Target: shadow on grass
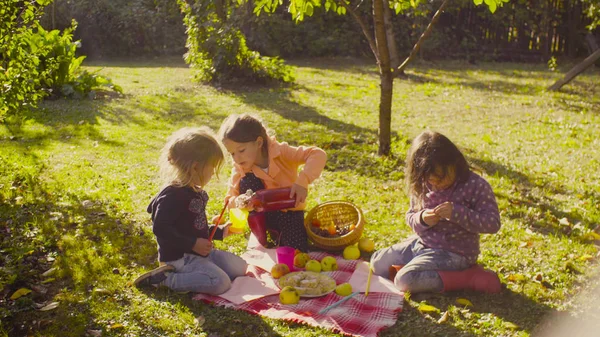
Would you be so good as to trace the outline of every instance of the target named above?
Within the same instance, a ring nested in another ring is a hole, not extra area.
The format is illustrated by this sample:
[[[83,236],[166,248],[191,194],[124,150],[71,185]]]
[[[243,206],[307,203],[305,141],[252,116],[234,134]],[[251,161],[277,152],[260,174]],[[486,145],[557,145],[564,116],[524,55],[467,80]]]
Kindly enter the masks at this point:
[[[570,224],[575,224],[579,222],[588,225],[592,225],[592,219],[586,216],[586,209],[572,209],[568,212],[552,198],[556,195],[570,195],[574,193],[564,186],[538,179],[534,181],[529,177],[502,164],[474,157],[473,151],[465,150],[468,160],[478,168],[482,169],[489,176],[497,175],[507,179],[514,184],[514,192],[518,193],[519,197],[513,197],[506,195],[496,194],[498,199],[505,198],[512,207],[505,209],[505,214],[510,218],[522,221],[527,227],[541,234],[562,237],[568,237],[583,243],[587,243],[586,239],[580,236],[571,226],[561,225],[559,219],[567,218]],[[531,214],[522,213],[521,209],[539,209],[542,218],[530,218]],[[588,191],[581,197],[592,200],[600,200],[600,194],[592,191]],[[544,191],[544,193],[534,193],[535,189]]]
[[[420,337],[424,336],[441,337],[475,337],[476,335],[466,331],[461,330],[449,324],[439,324],[436,322],[437,318],[427,318],[415,308],[405,302],[402,312],[399,314],[398,319],[395,325],[382,331],[377,335],[380,337],[394,337],[398,336],[407,337]]]
[[[318,112],[315,108],[304,105],[293,100],[290,91],[294,88],[271,90],[263,89],[248,91],[231,91],[239,98],[246,103],[260,110],[268,110],[286,119],[290,125],[288,129],[277,130],[277,134],[283,136],[278,141],[285,141],[298,145],[314,145],[322,148],[328,153],[327,169],[331,171],[345,171],[352,170],[361,175],[371,177],[391,176],[392,180],[396,179],[403,170],[404,163],[403,156],[380,157],[376,155],[378,147],[378,131],[328,117]],[[407,137],[392,132],[392,143],[407,143]],[[304,131],[298,132],[298,127],[302,127]]]
[[[282,335],[274,330],[261,316],[251,314],[244,311],[224,308],[193,299],[194,294],[177,294],[164,287],[157,291],[149,290],[144,290],[144,293],[148,296],[160,301],[168,302],[176,306],[182,305],[186,307],[193,313],[195,317],[201,317],[206,321],[201,327],[204,332],[211,336],[238,336],[277,337]]]
[[[519,293],[504,289],[500,294],[487,294],[468,292],[455,292],[443,294],[423,294],[424,298],[419,294],[413,295],[413,301],[426,300],[426,303],[440,309],[442,313],[448,310],[451,305],[456,306],[459,310],[450,310],[449,322],[459,322],[463,320],[472,320],[471,315],[476,314],[486,315],[491,314],[503,320],[503,327],[494,326],[494,321],[487,319],[479,319],[480,325],[468,328],[480,331],[475,335],[485,335],[485,331],[496,331],[500,328],[507,330],[524,331],[528,333],[533,332],[540,323],[544,321],[547,315],[554,311],[549,306],[539,303]],[[406,305],[409,310],[407,314],[409,323],[404,323],[414,331],[421,331],[421,329],[415,329],[414,325],[419,325],[428,322],[432,325],[430,331],[441,330],[439,334],[435,333],[434,336],[474,336],[474,334],[463,331],[457,331],[454,335],[451,331],[443,331],[443,329],[450,329],[450,325],[434,323],[431,319],[427,319],[414,307]],[[472,302],[473,306],[463,308],[455,302],[459,298],[465,298]],[[439,314],[433,318],[437,320],[442,314]],[[485,326],[485,322],[489,322],[489,326]]]

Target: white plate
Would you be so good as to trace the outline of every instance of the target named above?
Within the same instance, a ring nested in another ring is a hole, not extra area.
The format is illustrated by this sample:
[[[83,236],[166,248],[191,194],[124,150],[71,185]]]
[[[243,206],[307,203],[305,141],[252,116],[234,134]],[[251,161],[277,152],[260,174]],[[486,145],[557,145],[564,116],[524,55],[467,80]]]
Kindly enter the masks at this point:
[[[277,285],[280,289],[286,286],[291,286],[295,288],[299,291],[301,297],[310,298],[320,297],[328,294],[334,291],[336,286],[336,283],[334,279],[328,275],[322,273],[318,273],[309,271],[300,271],[296,272],[291,272],[283,276],[276,281]],[[328,283],[330,289],[322,293],[318,294],[302,294],[303,287],[296,286],[293,282],[289,283],[288,279],[297,275],[304,275],[302,274],[315,278],[319,279],[319,284],[324,283]]]

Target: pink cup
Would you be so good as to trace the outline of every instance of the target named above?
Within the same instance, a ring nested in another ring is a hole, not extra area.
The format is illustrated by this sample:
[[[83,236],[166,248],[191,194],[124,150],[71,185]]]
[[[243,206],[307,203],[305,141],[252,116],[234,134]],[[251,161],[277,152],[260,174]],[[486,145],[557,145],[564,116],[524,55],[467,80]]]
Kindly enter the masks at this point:
[[[286,264],[289,268],[290,272],[294,270],[294,258],[295,250],[293,247],[281,246],[283,247],[278,247],[276,250],[277,258],[277,262],[280,263]]]

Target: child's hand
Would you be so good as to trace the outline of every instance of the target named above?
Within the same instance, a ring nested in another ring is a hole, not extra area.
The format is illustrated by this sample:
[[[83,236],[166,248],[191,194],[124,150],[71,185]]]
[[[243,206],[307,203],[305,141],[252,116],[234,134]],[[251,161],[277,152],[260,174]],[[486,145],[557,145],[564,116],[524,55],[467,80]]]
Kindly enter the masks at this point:
[[[440,218],[449,220],[451,218],[453,210],[453,203],[451,202],[444,202],[433,209],[433,212],[440,217]]]
[[[294,198],[294,195],[296,200],[295,207],[298,207],[298,205],[305,202],[307,195],[307,189],[297,184],[295,184],[291,187],[290,198]]]
[[[422,214],[422,218],[425,223],[428,225],[426,226],[432,227],[438,224],[441,219],[440,216],[434,213],[434,210],[426,209]]]
[[[194,247],[191,249],[195,252],[203,256],[206,256],[211,252],[212,248],[212,242],[206,239],[202,238],[197,238]]]

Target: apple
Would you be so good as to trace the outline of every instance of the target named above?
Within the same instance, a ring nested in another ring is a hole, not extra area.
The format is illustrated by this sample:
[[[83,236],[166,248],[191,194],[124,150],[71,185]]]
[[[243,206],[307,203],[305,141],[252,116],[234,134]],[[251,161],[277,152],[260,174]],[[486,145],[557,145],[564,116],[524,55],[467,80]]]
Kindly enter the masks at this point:
[[[293,262],[295,267],[300,268],[304,268],[306,264],[310,259],[310,256],[306,253],[301,253],[297,255],[296,255]]]
[[[318,227],[316,228],[321,227],[321,222],[317,219],[313,219],[311,222],[312,226],[316,227]]]
[[[345,247],[343,254],[344,259],[349,260],[355,260],[359,258],[360,256],[360,251],[357,245],[353,245]]]
[[[321,272],[321,264],[319,261],[315,260],[310,260],[306,262],[305,267],[306,270],[309,271],[317,272],[317,273]]]
[[[281,264],[281,263],[273,266],[271,270],[271,274],[273,278],[277,279],[281,277],[290,272],[289,267],[285,264]]]
[[[298,292],[295,288],[290,286],[286,286],[281,290],[279,295],[280,301],[283,304],[296,304],[300,301],[300,296]]]
[[[335,289],[336,294],[340,295],[341,296],[347,296],[351,294],[352,292],[352,286],[348,283],[343,283],[338,285],[337,285]]]
[[[334,271],[338,269],[337,260],[332,256],[327,256],[321,260],[321,263],[322,271]]]
[[[371,253],[374,249],[375,245],[373,241],[371,239],[367,238],[361,238],[359,241],[358,246],[360,250],[367,253]]]

